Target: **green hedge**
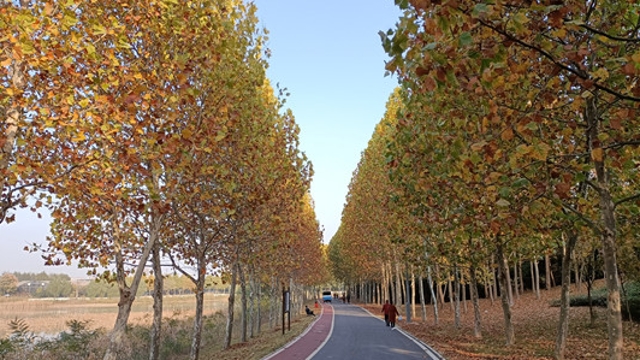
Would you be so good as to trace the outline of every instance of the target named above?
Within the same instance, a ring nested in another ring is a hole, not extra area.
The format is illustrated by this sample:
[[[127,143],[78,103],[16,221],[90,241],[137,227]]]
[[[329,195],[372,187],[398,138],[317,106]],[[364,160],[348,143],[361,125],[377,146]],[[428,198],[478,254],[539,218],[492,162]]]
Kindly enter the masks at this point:
[[[636,283],[627,283],[625,286],[625,291],[628,298],[622,297],[622,315],[625,320],[629,320],[629,312],[632,320],[638,322],[640,321],[640,284]],[[607,297],[608,297],[606,288],[599,288],[592,291],[592,306],[607,308]],[[575,295],[570,297],[570,307],[588,307],[589,303],[587,295]],[[550,305],[556,307],[560,306],[560,299],[552,300]],[[628,306],[629,311],[626,310]]]

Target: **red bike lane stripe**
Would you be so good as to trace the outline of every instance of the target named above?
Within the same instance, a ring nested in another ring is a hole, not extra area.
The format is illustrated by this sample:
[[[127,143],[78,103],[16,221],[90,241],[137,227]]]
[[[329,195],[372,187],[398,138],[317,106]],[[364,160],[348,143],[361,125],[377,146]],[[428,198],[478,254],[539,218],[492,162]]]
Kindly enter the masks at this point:
[[[332,305],[323,305],[323,310],[318,319],[307,330],[304,334],[278,351],[262,359],[265,360],[302,360],[306,359],[320,348],[328,338],[331,332],[334,318],[333,309]]]

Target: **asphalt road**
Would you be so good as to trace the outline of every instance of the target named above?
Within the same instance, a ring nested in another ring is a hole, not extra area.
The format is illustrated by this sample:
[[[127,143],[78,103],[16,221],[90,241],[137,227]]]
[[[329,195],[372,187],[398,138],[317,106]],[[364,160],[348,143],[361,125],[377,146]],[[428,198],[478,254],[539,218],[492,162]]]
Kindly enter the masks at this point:
[[[431,357],[426,349],[405,335],[398,329],[393,330],[378,318],[372,316],[364,310],[356,306],[334,302],[333,304],[335,316],[332,332],[329,339],[324,345],[311,359],[315,360],[340,359],[392,360],[397,359],[423,359],[438,360],[438,357]]]

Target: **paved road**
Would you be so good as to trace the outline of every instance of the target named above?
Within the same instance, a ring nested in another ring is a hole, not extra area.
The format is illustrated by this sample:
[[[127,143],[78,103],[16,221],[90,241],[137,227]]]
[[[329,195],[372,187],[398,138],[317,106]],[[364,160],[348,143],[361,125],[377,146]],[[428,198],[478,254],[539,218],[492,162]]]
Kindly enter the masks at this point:
[[[347,359],[385,360],[404,359],[424,359],[437,360],[439,357],[432,357],[427,353],[430,351],[403,334],[400,329],[393,330],[378,318],[373,317],[360,307],[337,302],[333,304],[335,317],[330,337],[321,349],[310,358],[314,360]]]

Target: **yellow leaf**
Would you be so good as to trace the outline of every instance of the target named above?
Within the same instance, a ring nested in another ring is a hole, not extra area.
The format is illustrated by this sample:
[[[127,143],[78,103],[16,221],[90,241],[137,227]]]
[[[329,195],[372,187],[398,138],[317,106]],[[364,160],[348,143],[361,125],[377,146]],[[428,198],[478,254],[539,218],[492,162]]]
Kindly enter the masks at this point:
[[[0,66],[10,66],[12,62],[12,59],[10,58],[8,58],[6,59],[1,62],[0,61]]]
[[[603,160],[603,149],[601,148],[596,148],[591,151],[591,158],[596,162],[602,162]]]
[[[86,138],[84,134],[85,133],[79,132],[76,136],[72,138],[72,139],[73,142],[77,142],[84,141]]]

